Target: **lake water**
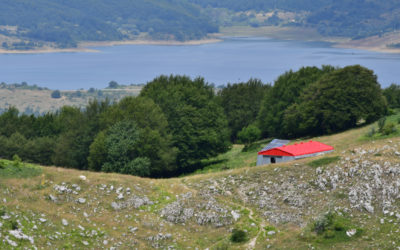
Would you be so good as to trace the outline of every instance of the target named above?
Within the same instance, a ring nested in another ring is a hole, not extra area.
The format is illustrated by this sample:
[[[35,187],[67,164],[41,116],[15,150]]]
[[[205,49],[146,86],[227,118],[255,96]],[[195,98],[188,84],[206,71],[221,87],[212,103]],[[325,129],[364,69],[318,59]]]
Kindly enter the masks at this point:
[[[0,82],[13,83],[26,82],[53,89],[105,88],[110,80],[114,80],[121,84],[145,83],[162,74],[184,74],[192,77],[203,76],[207,81],[216,85],[246,81],[251,77],[260,79],[264,82],[273,82],[279,75],[291,69],[296,70],[303,66],[320,66],[326,64],[341,66],[359,64],[374,70],[383,88],[394,82],[400,84],[400,54],[379,53],[360,50],[332,48],[329,43],[313,42],[285,41],[263,38],[226,38],[223,42],[211,44],[182,46],[131,45],[104,47],[96,47],[99,53],[60,53],[38,54],[0,54]]]

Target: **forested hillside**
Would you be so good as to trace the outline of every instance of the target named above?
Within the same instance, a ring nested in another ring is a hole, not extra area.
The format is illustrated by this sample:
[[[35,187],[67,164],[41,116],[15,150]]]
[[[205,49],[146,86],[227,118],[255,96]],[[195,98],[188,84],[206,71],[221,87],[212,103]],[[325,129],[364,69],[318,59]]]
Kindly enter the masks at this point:
[[[134,0],[99,1],[89,0],[82,1],[42,0],[33,1],[21,0],[3,0],[0,6],[0,46],[6,49],[29,49],[49,45],[63,48],[68,47],[76,47],[79,41],[106,41],[131,40],[140,38],[156,40],[174,40],[183,41],[203,38],[212,33],[218,32],[220,27],[238,26],[237,25],[258,27],[263,26],[298,26],[317,29],[320,34],[326,36],[339,36],[357,39],[398,30],[400,26],[400,3],[396,0],[381,1],[375,0],[359,0],[355,1],[347,0],[320,0],[316,1],[306,0],[253,0],[249,1],[233,0],[162,0],[156,1]]]
[[[35,1],[21,0],[3,0],[0,6],[0,34],[17,37],[30,42],[9,44],[3,44],[3,47],[14,47],[23,49],[39,45],[45,42],[55,42],[61,47],[75,47],[79,41],[99,41],[131,39],[143,32],[153,39],[170,39],[179,40],[198,39],[203,37],[208,33],[218,31],[218,27],[210,23],[205,16],[200,13],[200,8],[183,0],[177,0],[173,1],[163,0],[152,1],[138,0],[133,1],[127,0],[110,1],[104,0],[67,1],[57,0],[39,0]]]
[[[225,8],[237,12],[251,11],[260,12],[276,12],[268,19],[261,20],[253,19],[250,23],[256,26],[261,25],[281,24],[312,27],[317,29],[322,35],[335,36],[343,36],[355,39],[376,35],[380,35],[386,32],[397,31],[400,27],[400,2],[396,0],[381,1],[377,0],[340,0],[336,1],[330,0],[320,0],[316,1],[308,0],[253,0],[249,1],[233,0],[188,0],[204,7]],[[299,13],[303,12],[303,18],[292,18],[289,23],[282,22],[281,17],[275,13],[281,11]]]

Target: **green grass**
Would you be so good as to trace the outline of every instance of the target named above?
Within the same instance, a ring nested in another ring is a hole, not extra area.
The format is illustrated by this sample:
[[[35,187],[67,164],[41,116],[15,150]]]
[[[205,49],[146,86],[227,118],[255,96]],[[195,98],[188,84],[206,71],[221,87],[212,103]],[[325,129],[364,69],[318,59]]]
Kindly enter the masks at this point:
[[[380,133],[378,127],[378,122],[373,123],[375,124],[370,125],[370,128],[366,134],[362,135],[359,139],[361,141],[367,141],[384,139],[396,137],[400,136],[400,122],[399,124],[400,118],[400,110],[395,110],[393,115],[390,115],[386,117],[386,121],[385,125],[390,124],[394,124],[394,129],[396,130],[392,133],[388,134]]]
[[[308,165],[312,167],[318,167],[327,165],[340,160],[340,157],[338,156],[335,156],[331,157],[326,157],[309,162]]]
[[[37,176],[41,174],[42,172],[42,167],[34,165],[28,164],[15,164],[15,162],[6,160],[0,160],[0,178],[27,178]]]
[[[355,239],[359,237],[363,234],[363,229],[358,227],[352,223],[351,219],[344,215],[340,215],[336,213],[332,212],[328,212],[319,218],[309,225],[305,232],[300,238],[309,242],[314,242],[318,244],[327,245],[350,241]],[[351,229],[356,229],[356,234],[350,238],[346,233],[346,232]]]
[[[225,153],[201,162],[202,167],[192,174],[202,174],[207,173],[218,172],[224,170],[240,168],[248,166],[252,167],[256,165],[257,156],[257,152],[263,148],[271,139],[267,139],[255,143],[245,149],[243,145],[235,144],[230,151]]]

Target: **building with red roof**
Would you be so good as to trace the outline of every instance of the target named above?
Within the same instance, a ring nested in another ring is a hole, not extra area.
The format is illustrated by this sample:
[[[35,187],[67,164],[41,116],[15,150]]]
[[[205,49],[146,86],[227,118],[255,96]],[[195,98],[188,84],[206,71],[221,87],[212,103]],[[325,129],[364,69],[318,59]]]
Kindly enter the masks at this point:
[[[312,157],[334,151],[334,147],[315,141],[310,141],[308,142],[303,142],[291,145],[283,145],[278,147],[270,148],[258,152],[257,165],[263,165],[272,163],[276,163],[289,161],[308,157]]]

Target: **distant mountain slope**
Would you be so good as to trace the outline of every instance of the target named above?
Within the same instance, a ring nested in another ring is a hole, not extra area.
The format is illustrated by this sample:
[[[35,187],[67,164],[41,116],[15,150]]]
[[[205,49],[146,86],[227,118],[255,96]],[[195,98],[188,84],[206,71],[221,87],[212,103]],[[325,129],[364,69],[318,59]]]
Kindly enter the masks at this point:
[[[389,0],[385,1],[375,0],[319,0],[315,1],[311,0],[251,0],[247,1],[237,0],[187,0],[203,7],[224,8],[234,11],[260,11],[269,12],[274,11],[307,12],[305,20],[296,20],[291,24],[317,28],[320,33],[324,35],[335,36],[342,36],[354,38],[356,39],[398,30],[400,27],[400,1],[396,0]],[[279,24],[278,20],[273,20],[268,24]],[[263,23],[258,24],[263,26]]]
[[[276,26],[298,26],[317,29],[320,34],[327,36],[339,36],[357,39],[386,33],[398,30],[400,26],[400,1],[396,0],[381,1],[377,0],[253,0],[246,1],[238,0],[86,0],[37,0],[33,1],[25,0],[2,0],[0,6],[0,47],[7,49],[17,49],[24,50],[49,45],[63,48],[68,47],[76,47],[78,42],[85,41],[112,41],[128,39],[176,40],[181,41],[205,38],[210,33],[218,32],[219,27],[243,25],[250,25],[254,27],[275,25]]]
[[[67,1],[59,0],[3,0],[0,6],[0,33],[9,36],[14,36],[27,39],[34,42],[55,42],[61,47],[74,47],[78,41],[88,40],[93,41],[119,40],[136,36],[144,32],[154,39],[163,39],[186,40],[203,38],[207,33],[219,31],[217,27],[208,21],[206,17],[200,13],[200,8],[183,0],[147,0],[120,0],[116,1],[98,0],[71,0]]]

